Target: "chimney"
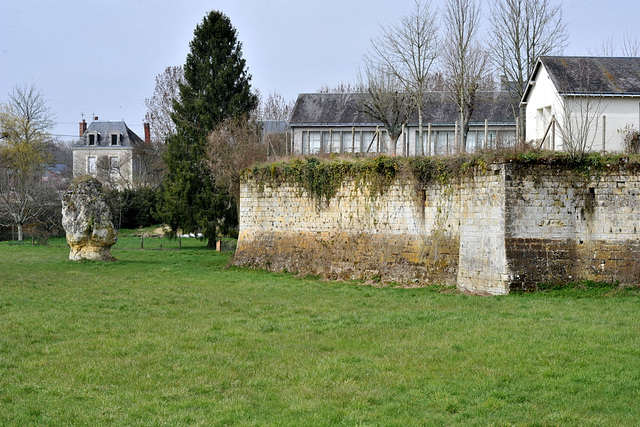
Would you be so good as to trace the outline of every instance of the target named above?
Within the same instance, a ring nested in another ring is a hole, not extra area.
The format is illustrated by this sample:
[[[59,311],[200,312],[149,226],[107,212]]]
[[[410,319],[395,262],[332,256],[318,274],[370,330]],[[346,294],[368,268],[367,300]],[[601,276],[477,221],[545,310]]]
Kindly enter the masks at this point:
[[[93,118],[94,121],[98,121],[98,116],[94,116],[94,120]]]
[[[144,138],[146,146],[151,144],[150,128],[150,124],[148,123],[144,123]]]
[[[87,129],[87,124],[85,120],[83,118],[82,122],[79,123],[79,136],[82,137],[86,131]]]

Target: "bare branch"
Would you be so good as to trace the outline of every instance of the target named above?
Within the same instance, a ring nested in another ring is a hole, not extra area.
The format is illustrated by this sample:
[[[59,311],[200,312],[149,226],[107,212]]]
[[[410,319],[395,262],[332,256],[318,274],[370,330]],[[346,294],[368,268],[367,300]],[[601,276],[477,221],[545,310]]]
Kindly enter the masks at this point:
[[[402,17],[400,23],[389,27],[381,27],[381,36],[371,41],[371,51],[364,57],[367,68],[378,73],[389,73],[402,85],[403,89],[411,98],[413,106],[418,112],[420,141],[422,138],[422,118],[428,90],[430,70],[438,55],[439,51],[438,29],[435,11],[431,11],[431,3],[416,0],[413,13]],[[422,144],[416,144],[417,154],[423,154]]]
[[[47,202],[55,192],[43,184],[43,174],[45,166],[52,161],[54,147],[50,137],[49,131],[53,124],[52,114],[41,92],[33,86],[16,86],[9,96],[9,104],[0,107],[0,134],[2,138],[0,145],[0,222],[18,226],[19,239],[22,239],[22,227],[30,222],[38,219],[46,209]]]
[[[145,99],[145,104],[147,111],[144,121],[150,124],[151,138],[154,143],[164,143],[167,136],[174,134],[176,130],[175,125],[171,117],[174,102],[179,100],[179,84],[184,82],[184,74],[182,66],[170,66],[165,69],[163,73],[157,75],[155,79],[156,83],[152,97]]]
[[[640,56],[640,42],[637,37],[625,31],[624,35],[622,49],[623,47],[623,56],[631,57],[635,57]]]
[[[568,35],[566,27],[562,20],[562,11],[561,6],[551,6],[548,0],[494,0],[491,7],[492,31],[491,43],[492,55],[499,68],[500,72],[509,83],[509,88],[513,93],[513,102],[514,114],[524,118],[524,112],[519,110],[518,105],[524,93],[525,87],[533,71],[538,57],[546,55],[559,54],[567,46]],[[520,128],[522,138],[525,133],[524,121]]]
[[[402,86],[396,77],[391,73],[380,72],[376,69],[366,68],[364,77],[361,76],[360,91],[363,93],[360,105],[360,109],[373,119],[382,123],[386,130],[390,140],[389,145],[383,150],[394,156],[397,154],[397,142],[409,117],[411,109],[409,96],[403,90]]]
[[[458,107],[459,121],[461,126],[460,141],[456,142],[459,150],[466,151],[466,138],[468,131],[470,118],[475,108],[476,94],[488,74],[488,53],[481,46],[477,38],[480,25],[480,4],[475,0],[447,0],[444,11],[444,20],[446,32],[442,60],[448,90],[451,94],[453,100]]]

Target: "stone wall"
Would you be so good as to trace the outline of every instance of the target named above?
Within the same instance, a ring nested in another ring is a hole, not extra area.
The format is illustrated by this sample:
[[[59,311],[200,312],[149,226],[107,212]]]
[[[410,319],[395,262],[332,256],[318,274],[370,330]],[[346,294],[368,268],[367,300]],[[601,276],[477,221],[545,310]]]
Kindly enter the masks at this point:
[[[458,197],[452,186],[434,186],[425,191],[417,192],[414,185],[408,182],[399,182],[392,186],[382,195],[372,196],[366,186],[356,186],[355,181],[345,182],[337,194],[327,202],[321,203],[296,187],[284,186],[259,188],[254,182],[243,184],[241,188],[240,233],[235,258],[236,264],[308,274],[318,274],[331,278],[357,278],[372,279],[379,278],[406,283],[440,281],[454,284],[459,256]]]
[[[513,276],[510,287],[527,287],[538,282],[583,279],[637,284],[640,280],[640,233],[640,175],[636,172],[626,170],[616,165],[594,178],[589,179],[563,168],[548,166],[537,166],[533,171],[521,167],[514,167],[507,185],[505,242],[510,269]]]
[[[349,179],[328,202],[321,202],[296,186],[260,184],[248,178],[241,187],[240,232],[235,258],[236,265],[318,275],[334,279],[375,279],[411,284],[441,283],[454,284],[465,291],[482,294],[504,294],[515,288],[530,287],[542,281],[558,282],[585,279],[637,283],[640,271],[637,260],[640,253],[640,175],[618,167],[588,179],[565,166],[505,164],[493,165],[464,178],[444,183],[435,182],[420,189],[411,179],[399,179],[382,194],[370,194],[368,186]]]

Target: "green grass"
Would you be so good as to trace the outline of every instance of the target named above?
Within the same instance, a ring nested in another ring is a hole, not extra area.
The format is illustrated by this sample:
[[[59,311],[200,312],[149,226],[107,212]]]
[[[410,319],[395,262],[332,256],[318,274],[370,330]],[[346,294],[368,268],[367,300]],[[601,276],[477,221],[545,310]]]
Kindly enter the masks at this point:
[[[590,285],[497,297],[473,297],[436,287],[413,289],[377,288],[354,283],[336,283],[257,271],[225,268],[230,256],[202,249],[202,242],[191,239],[193,247],[180,251],[148,251],[112,249],[117,262],[70,262],[67,248],[0,244],[0,425],[288,425],[292,426],[353,425],[638,425],[640,409],[640,299],[639,290]]]

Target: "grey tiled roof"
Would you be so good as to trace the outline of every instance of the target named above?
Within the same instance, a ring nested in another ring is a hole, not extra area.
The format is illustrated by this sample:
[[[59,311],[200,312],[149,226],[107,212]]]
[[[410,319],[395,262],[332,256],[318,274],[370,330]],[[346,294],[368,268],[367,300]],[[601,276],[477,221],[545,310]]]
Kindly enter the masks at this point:
[[[93,132],[97,132],[98,136],[95,147],[111,147],[110,142],[110,133],[120,133],[120,143],[119,147],[132,147],[137,144],[143,143],[143,140],[139,137],[130,129],[129,129],[124,121],[94,121],[88,125],[87,129],[83,136],[74,144],[74,147],[79,147],[88,146],[89,140],[88,133]]]
[[[640,57],[576,57],[554,56],[544,56],[539,59],[534,76],[542,63],[545,67],[560,94],[597,95],[609,95],[613,96],[634,95],[640,96]]]
[[[363,93],[311,93],[309,94],[300,94],[293,109],[289,124],[293,126],[314,125],[326,125],[343,126],[366,125],[375,126],[380,124],[362,111],[360,107]],[[515,124],[514,116],[509,99],[509,95],[505,92],[478,92],[476,106],[470,123],[484,123],[485,118],[491,123]],[[444,124],[453,124],[458,118],[457,107],[455,103],[450,100],[448,94],[441,92],[434,92],[429,94],[423,114],[423,124],[431,123],[435,125]],[[418,124],[417,114],[413,114],[409,124]]]

